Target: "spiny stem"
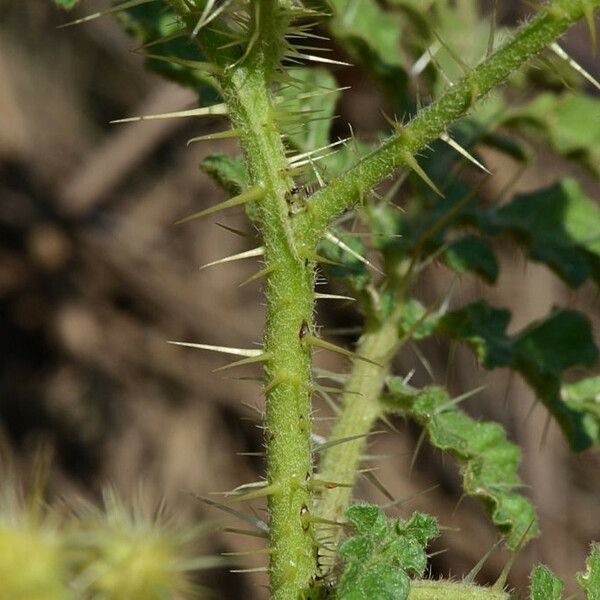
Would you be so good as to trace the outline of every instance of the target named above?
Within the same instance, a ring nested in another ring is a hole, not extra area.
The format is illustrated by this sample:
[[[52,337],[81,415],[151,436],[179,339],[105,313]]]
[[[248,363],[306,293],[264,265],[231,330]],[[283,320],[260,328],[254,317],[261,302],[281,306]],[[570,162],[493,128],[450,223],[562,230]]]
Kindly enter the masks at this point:
[[[573,24],[586,14],[600,6],[600,0],[553,0],[542,8],[538,16],[521,27],[515,36],[456,84],[452,86],[436,101],[421,111],[397,134],[323,189],[312,196],[307,205],[308,210],[298,215],[295,221],[295,228],[307,248],[314,247],[333,219],[400,167],[408,165],[413,156],[446,132],[447,128],[470,111],[474,103],[484,97],[530,59],[548,47]]]
[[[411,582],[411,587],[408,600],[509,600],[510,596],[505,592],[491,588],[477,586],[460,582],[423,580],[415,580]]]
[[[298,255],[285,196],[293,184],[288,174],[288,164],[275,118],[273,100],[270,91],[271,76],[279,58],[277,44],[282,40],[287,24],[285,7],[275,0],[258,0],[252,5],[253,19],[249,33],[252,47],[225,76],[222,85],[233,126],[238,130],[251,183],[262,187],[265,195],[258,201],[267,273],[266,293],[267,309],[264,347],[270,358],[265,365],[267,398],[266,423],[268,481],[274,492],[269,496],[270,568],[272,599],[277,600],[296,600],[310,585],[316,572],[316,546],[312,524],[304,517],[313,510],[312,493],[305,483],[312,475],[310,432],[311,353],[309,345],[304,343],[303,332],[313,331],[314,264]]]
[[[330,439],[341,439],[350,438],[347,442],[329,447],[324,451],[319,476],[328,480],[344,479],[350,483],[356,480],[358,468],[367,443],[367,435],[382,412],[382,408],[379,400],[391,359],[398,349],[399,339],[397,327],[397,315],[393,315],[380,326],[364,334],[359,343],[357,353],[373,362],[355,361],[342,398],[342,411],[330,435]],[[316,508],[319,518],[335,521],[342,519],[352,497],[352,489],[344,486],[324,491]],[[336,536],[335,542],[339,541],[342,531],[338,529],[332,534]]]

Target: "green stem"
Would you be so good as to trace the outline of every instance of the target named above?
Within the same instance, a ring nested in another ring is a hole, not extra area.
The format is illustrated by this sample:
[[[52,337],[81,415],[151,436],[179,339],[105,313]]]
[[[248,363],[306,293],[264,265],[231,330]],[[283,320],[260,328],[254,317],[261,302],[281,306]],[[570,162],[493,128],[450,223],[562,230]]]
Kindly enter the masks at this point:
[[[503,591],[492,588],[480,587],[458,582],[423,580],[416,580],[411,582],[411,589],[409,595],[409,600],[507,600],[511,597]]]
[[[277,57],[277,42],[282,39],[287,23],[279,3],[273,0],[261,0],[253,6],[256,10],[254,26],[261,29],[250,54],[224,78],[223,88],[233,125],[239,132],[251,184],[265,190],[259,206],[267,269],[266,302],[265,350],[269,357],[265,367],[265,380],[267,392],[266,429],[268,481],[274,491],[269,498],[269,518],[271,549],[270,571],[273,600],[296,600],[303,590],[309,587],[316,572],[316,545],[311,519],[313,498],[306,481],[313,475],[310,438],[311,418],[311,351],[303,341],[304,334],[313,331],[314,264],[298,255],[285,196],[292,185],[271,96],[269,84]]]
[[[452,86],[437,100],[417,114],[400,132],[320,191],[313,195],[307,205],[307,211],[298,215],[295,224],[295,230],[301,233],[303,241],[311,248],[320,240],[326,228],[338,214],[349,208],[360,198],[400,167],[409,164],[413,156],[439,137],[456,121],[468,113],[476,101],[481,99],[530,59],[545,49],[584,15],[588,15],[600,5],[600,0],[553,0],[544,7],[538,16],[521,27],[514,37],[456,84]]]
[[[397,327],[397,314],[395,314],[378,327],[364,334],[359,343],[356,353],[378,364],[374,364],[361,360],[355,361],[342,398],[342,411],[331,432],[330,439],[336,440],[358,435],[364,436],[357,439],[332,446],[323,454],[319,477],[329,481],[342,481],[349,484],[354,484],[357,477],[357,471],[366,447],[368,434],[383,411],[379,400],[389,369],[390,362],[400,344]],[[342,519],[352,497],[352,487],[341,486],[325,491],[318,504],[318,517],[335,521]],[[330,527],[327,531],[329,536],[335,535],[333,542],[338,542],[343,532],[338,528],[332,533]]]

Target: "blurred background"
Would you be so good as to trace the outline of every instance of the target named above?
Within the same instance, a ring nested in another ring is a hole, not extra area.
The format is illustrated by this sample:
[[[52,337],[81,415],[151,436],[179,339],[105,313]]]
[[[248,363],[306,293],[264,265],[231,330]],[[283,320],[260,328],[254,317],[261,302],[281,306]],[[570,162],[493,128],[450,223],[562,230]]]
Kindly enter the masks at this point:
[[[258,426],[262,399],[258,382],[211,371],[225,363],[221,357],[169,345],[166,339],[245,347],[260,342],[263,319],[260,283],[238,287],[256,268],[249,262],[198,271],[201,264],[246,249],[245,241],[217,226],[216,221],[247,230],[243,213],[234,211],[207,221],[174,227],[176,220],[225,197],[197,166],[211,152],[236,152],[234,141],[185,147],[189,137],[223,129],[224,122],[182,119],[109,126],[110,119],[187,108],[195,95],[142,70],[142,59],[129,51],[133,44],[110,17],[61,31],[55,28],[68,18],[46,0],[0,1],[0,467],[13,469],[27,486],[38,448],[51,445],[55,452],[48,483],[48,499],[81,497],[97,503],[105,486],[112,485],[127,499],[139,491],[151,506],[165,499],[168,513],[184,526],[221,516],[192,497],[227,490],[262,475],[262,433]],[[415,368],[414,383],[444,382],[457,394],[486,383],[486,390],[464,405],[472,415],[501,421],[525,453],[521,473],[539,513],[543,536],[523,551],[508,582],[524,590],[531,565],[542,560],[567,581],[567,591],[574,591],[574,572],[581,570],[590,540],[600,540],[600,453],[591,451],[573,456],[556,426],[517,375],[480,372],[470,353],[437,341],[420,345],[431,366],[430,372],[410,349],[397,359],[395,371],[402,375]],[[432,558],[432,574],[458,577],[468,572],[497,539],[478,503],[468,499],[460,502],[460,478],[451,460],[423,446],[411,473],[410,465],[419,430],[399,420],[397,430],[373,437],[372,453],[391,456],[379,462],[377,476],[395,497],[417,495],[395,511],[404,516],[417,509],[436,515],[447,529],[432,550],[448,550]],[[490,288],[467,276],[461,280],[454,299],[458,305],[483,294],[495,305],[517,309],[510,328],[513,332],[558,304],[583,309],[594,321],[596,341],[600,341],[600,303],[591,285],[573,293],[545,269],[525,261],[518,249],[498,248],[504,270],[498,283]],[[338,107],[340,121],[368,134],[382,127],[381,109],[386,103],[358,71],[336,70],[340,85],[353,85]],[[520,180],[517,189],[531,190],[554,181],[557,173],[575,174],[591,197],[600,200],[600,192],[592,177],[538,148],[538,158]],[[201,580],[218,588],[222,598],[264,598],[263,574],[229,574],[225,568]],[[260,547],[259,540],[220,532],[204,541],[203,552],[237,551]],[[564,43],[574,57],[599,76],[600,64],[591,55],[587,30],[578,26]],[[361,320],[350,306],[319,306],[318,321],[325,327],[355,327]],[[506,159],[489,151],[483,155],[494,176],[483,191],[490,198],[499,192],[509,176]],[[452,277],[441,267],[432,269],[420,293],[431,299],[443,293]],[[493,552],[479,578],[492,583],[509,557],[501,549]],[[512,23],[524,14],[524,3],[502,3],[502,19]],[[357,498],[386,501],[382,493],[366,481],[357,489]],[[317,359],[328,368],[347,368],[324,354]],[[260,557],[241,566],[259,566]]]

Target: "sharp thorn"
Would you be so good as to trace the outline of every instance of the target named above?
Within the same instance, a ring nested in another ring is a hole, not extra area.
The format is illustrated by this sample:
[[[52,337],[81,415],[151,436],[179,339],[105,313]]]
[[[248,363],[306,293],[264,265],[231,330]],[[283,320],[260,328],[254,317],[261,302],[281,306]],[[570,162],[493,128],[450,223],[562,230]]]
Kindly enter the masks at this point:
[[[416,159],[413,155],[409,153],[405,153],[404,157],[407,165],[440,197],[444,199],[444,195],[430,178],[421,167]]]
[[[327,441],[314,446],[313,450],[316,454],[324,451],[332,447],[346,443],[356,440],[368,437],[370,433],[366,434],[359,434],[337,439]]]
[[[280,489],[280,484],[271,484],[256,490],[255,490],[242,494],[237,495],[223,500],[223,503],[227,505],[234,503],[247,501],[270,496],[277,493]]]
[[[275,270],[275,266],[271,265],[260,270],[247,279],[240,283],[238,287],[242,287],[256,280],[266,276]]]
[[[224,527],[223,530],[224,532],[237,534],[260,538],[269,539],[268,533],[260,531],[255,531],[247,530],[231,527]]]
[[[475,579],[483,567],[485,563],[491,554],[497,547],[501,540],[498,540],[483,556],[469,572],[462,580],[462,583],[467,585],[474,584]]]
[[[259,530],[262,534],[260,537],[268,536],[269,532],[269,527],[265,522],[257,518],[238,511],[224,504],[196,494],[192,493],[192,496],[207,505],[218,509],[234,516]],[[248,533],[248,535],[257,535],[257,531],[256,532]]]
[[[173,345],[193,348],[234,355],[246,357],[258,357],[264,355],[264,351],[260,349],[247,349],[227,347],[203,344],[187,342],[171,341],[166,342]]]
[[[323,293],[315,293],[315,299],[319,300],[320,299],[325,300],[323,299],[339,300],[352,301],[356,301],[356,299],[352,297],[340,295]]]
[[[394,497],[378,478],[375,476],[373,472],[368,471],[361,474],[370,482],[385,496],[392,502],[395,500]]]
[[[213,266],[226,263],[260,256],[264,255],[264,247],[261,246],[257,248],[232,255],[216,260],[201,266],[200,270]]]
[[[557,56],[568,63],[571,68],[572,68],[583,77],[597,89],[600,90],[600,82],[597,80],[586,70],[569,56],[557,43],[553,43],[550,48]]]
[[[262,549],[255,549],[246,551],[228,552],[222,552],[220,555],[230,557],[242,557],[258,555],[268,555],[272,553],[272,548],[264,548]]]
[[[195,137],[188,140],[186,144],[188,146],[194,143],[198,142],[225,139],[235,138],[239,137],[239,131],[236,129],[230,129],[228,130],[222,131]]]
[[[181,59],[177,57],[157,54],[149,54],[143,54],[144,58],[156,60],[185,67],[197,71],[205,71],[212,74],[217,74],[221,72],[221,70],[217,65],[213,63],[200,61]]]
[[[361,360],[376,366],[383,368],[383,365],[363,356],[324,340],[316,337],[310,334],[306,334],[303,339],[305,343],[310,345],[341,354],[351,359]]]
[[[154,1],[156,0],[129,0],[131,1],[124,2],[106,10],[97,12],[67,23],[58,26],[59,29],[88,22],[104,16],[117,13],[121,11]]]
[[[271,354],[264,352],[257,356],[248,357],[228,364],[213,370],[214,373],[223,371],[229,369],[256,363],[265,362],[271,358]]]
[[[260,242],[259,237],[243,231],[232,227],[222,223],[217,222],[216,225],[227,231],[256,243]]]
[[[491,173],[483,164],[473,157],[470,153],[454,140],[447,134],[443,133],[440,137],[442,140],[459,153],[476,166],[491,176]]]
[[[244,204],[248,202],[258,200],[264,196],[264,191],[260,186],[256,186],[237,196],[201,211],[179,220],[174,224],[177,225],[182,224],[208,215],[216,212]]]
[[[118,124],[142,121],[159,120],[163,119],[178,118],[201,116],[223,116],[228,114],[228,109],[226,103],[221,103],[215,105],[191,109],[158,114],[144,115],[119,119],[110,121],[111,124]]]
[[[329,231],[325,231],[325,238],[339,248],[369,267],[383,275],[385,274],[364,257],[350,247],[341,240],[334,235]]]

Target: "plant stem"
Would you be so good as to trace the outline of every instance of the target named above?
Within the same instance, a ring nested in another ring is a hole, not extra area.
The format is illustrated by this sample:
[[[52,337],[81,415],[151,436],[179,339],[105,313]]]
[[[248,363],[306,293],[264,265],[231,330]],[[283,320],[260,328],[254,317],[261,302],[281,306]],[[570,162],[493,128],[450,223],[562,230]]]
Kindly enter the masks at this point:
[[[313,195],[307,205],[307,211],[298,215],[294,229],[302,233],[307,247],[313,247],[321,238],[326,228],[336,216],[353,205],[357,200],[400,167],[409,164],[413,156],[439,137],[456,121],[470,111],[475,102],[483,98],[531,58],[545,49],[578,20],[600,6],[600,0],[553,0],[542,9],[537,17],[521,27],[512,39],[505,44],[457,83],[449,88],[440,98],[418,113],[411,121],[379,148],[367,156],[341,176],[333,180],[329,185]]]
[[[475,586],[458,582],[423,580],[415,580],[411,582],[411,587],[408,599],[411,600],[507,600],[511,597],[503,591],[492,588]]]
[[[361,337],[356,353],[382,366],[359,360],[355,361],[342,398],[342,411],[331,432],[330,439],[335,440],[358,435],[363,437],[333,446],[326,450],[320,468],[320,477],[329,481],[342,481],[349,484],[354,484],[358,474],[357,470],[366,446],[368,434],[383,411],[379,400],[389,368],[390,361],[399,348],[399,338],[397,328],[397,315],[393,315],[377,328],[367,332]],[[352,495],[352,487],[341,486],[325,491],[317,506],[318,516],[333,521],[341,519],[350,503]],[[329,528],[328,533],[335,536],[334,542],[338,542],[342,532],[338,527],[332,534]]]
[[[267,396],[266,429],[268,481],[275,491],[269,496],[270,556],[271,591],[273,600],[296,600],[303,590],[309,587],[316,571],[316,545],[312,526],[308,517],[312,511],[312,494],[305,482],[312,476],[312,461],[310,440],[311,350],[303,341],[304,334],[313,331],[314,264],[299,255],[292,231],[285,195],[292,185],[284,150],[275,117],[269,84],[276,60],[277,41],[282,39],[287,24],[278,2],[271,0],[261,0],[255,4],[256,12],[254,26],[261,28],[251,53],[225,77],[223,88],[233,126],[238,130],[251,184],[264,189],[264,197],[258,201],[267,270],[266,303],[265,350],[269,357],[265,367]]]

